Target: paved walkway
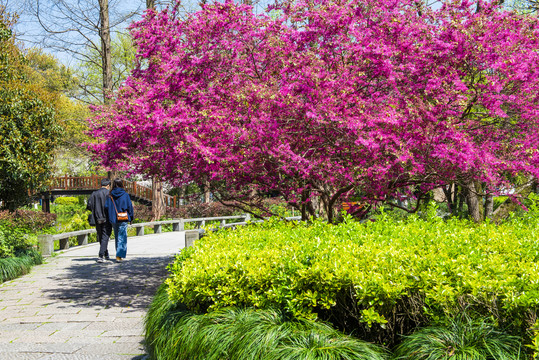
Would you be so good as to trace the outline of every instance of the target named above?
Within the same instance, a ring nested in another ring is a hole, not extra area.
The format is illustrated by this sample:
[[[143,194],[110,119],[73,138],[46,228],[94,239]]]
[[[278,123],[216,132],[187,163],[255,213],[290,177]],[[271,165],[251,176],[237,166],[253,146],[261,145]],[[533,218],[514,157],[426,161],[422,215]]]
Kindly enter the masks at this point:
[[[121,263],[112,262],[96,263],[97,243],[68,250],[60,255],[47,259],[45,264],[34,267],[31,273],[17,279],[0,284],[0,359],[48,360],[65,359],[146,359],[143,343],[143,320],[154,293],[167,274],[166,266],[173,260],[173,255],[184,247],[185,237],[183,231],[128,238],[128,250],[127,259]],[[113,240],[109,245],[109,253],[115,254]]]

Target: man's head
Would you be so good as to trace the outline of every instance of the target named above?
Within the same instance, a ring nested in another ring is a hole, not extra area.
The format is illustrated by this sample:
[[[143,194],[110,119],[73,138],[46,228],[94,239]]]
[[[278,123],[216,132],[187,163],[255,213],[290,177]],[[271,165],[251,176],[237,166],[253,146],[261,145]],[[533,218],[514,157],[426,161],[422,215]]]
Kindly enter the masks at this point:
[[[101,186],[104,187],[109,188],[111,183],[112,182],[108,179],[102,179],[101,182]]]

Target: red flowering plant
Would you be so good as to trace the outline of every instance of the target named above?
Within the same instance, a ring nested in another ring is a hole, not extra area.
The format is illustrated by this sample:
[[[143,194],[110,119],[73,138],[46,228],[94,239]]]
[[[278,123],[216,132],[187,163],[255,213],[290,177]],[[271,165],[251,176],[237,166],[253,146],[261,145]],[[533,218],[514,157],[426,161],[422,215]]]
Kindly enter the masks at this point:
[[[214,194],[223,202],[234,200],[247,203],[262,194],[277,193],[306,217],[320,210],[331,222],[338,204],[352,194],[360,194],[366,204],[388,203],[402,195],[418,197],[436,187],[451,183],[468,184],[478,181],[488,183],[491,189],[509,189],[508,178],[515,175],[538,176],[539,114],[539,20],[499,9],[494,4],[482,3],[480,9],[471,1],[447,1],[438,9],[423,7],[410,0],[354,0],[346,1],[304,0],[269,8],[267,14],[255,14],[250,6],[225,2],[204,6],[202,10],[182,20],[174,10],[150,12],[131,29],[137,49],[137,66],[110,106],[99,108],[91,121],[93,134],[100,141],[90,146],[105,166],[158,177],[176,184],[209,183]]]

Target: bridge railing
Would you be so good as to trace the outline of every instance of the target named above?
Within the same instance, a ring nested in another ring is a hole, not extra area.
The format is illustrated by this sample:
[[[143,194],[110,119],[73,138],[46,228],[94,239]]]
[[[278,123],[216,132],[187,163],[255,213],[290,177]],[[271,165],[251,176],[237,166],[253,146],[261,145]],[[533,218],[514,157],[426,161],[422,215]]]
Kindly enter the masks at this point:
[[[62,189],[66,190],[77,189],[97,189],[101,187],[100,182],[102,178],[98,176],[94,175],[86,177],[78,177],[65,175],[65,176],[53,178],[52,189]]]
[[[100,183],[103,176],[93,175],[85,177],[73,176],[64,175],[53,179],[49,191],[66,190],[95,190],[101,187]],[[129,194],[149,202],[153,201],[153,189],[149,187],[139,184],[135,181],[124,180],[124,187]],[[167,194],[163,194],[164,202],[166,206],[176,208],[180,206],[180,202],[177,196],[171,196]]]
[[[207,222],[214,222],[218,220],[219,224],[214,230],[223,227],[230,227],[244,225],[251,219],[249,213],[235,216],[212,217],[168,220],[129,224],[127,228],[134,228],[136,232],[136,236],[141,236],[145,235],[145,227],[153,227],[154,233],[161,233],[163,225],[172,225],[172,231],[185,231],[185,223],[195,223],[195,229],[186,230],[186,244],[191,245],[194,240],[199,238],[200,233],[203,233],[203,228]],[[38,240],[40,249],[43,256],[51,256],[54,252],[54,245],[57,240],[59,243],[59,250],[66,250],[70,248],[69,239],[76,237],[78,246],[88,244],[88,238],[90,234],[97,233],[95,229],[82,230],[51,235],[47,234],[38,235]],[[238,222],[227,223],[227,220],[233,220],[235,219],[241,220]]]

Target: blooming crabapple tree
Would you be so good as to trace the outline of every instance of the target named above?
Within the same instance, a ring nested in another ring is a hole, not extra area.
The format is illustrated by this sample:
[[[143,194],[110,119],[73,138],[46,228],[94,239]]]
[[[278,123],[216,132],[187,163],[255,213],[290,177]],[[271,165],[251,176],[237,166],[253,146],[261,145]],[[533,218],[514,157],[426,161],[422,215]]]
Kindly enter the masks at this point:
[[[403,195],[420,197],[434,188],[451,184],[466,186],[482,181],[494,192],[509,186],[507,178],[515,176],[538,176],[539,114],[539,30],[537,19],[499,10],[495,5],[483,3],[478,13],[474,3],[466,1],[446,2],[439,10],[419,6],[415,0],[355,0],[345,1],[305,0],[270,8],[266,14],[255,15],[250,7],[229,2],[210,5],[186,19],[180,19],[174,11],[150,12],[131,29],[137,49],[137,66],[109,107],[98,108],[91,122],[94,136],[101,140],[92,148],[104,165],[162,178],[175,184],[208,183],[222,201],[236,200],[236,204],[249,204],[258,195],[276,191],[291,205],[301,210],[304,217],[320,212],[331,221],[339,202],[355,193],[368,204],[391,203]]]

